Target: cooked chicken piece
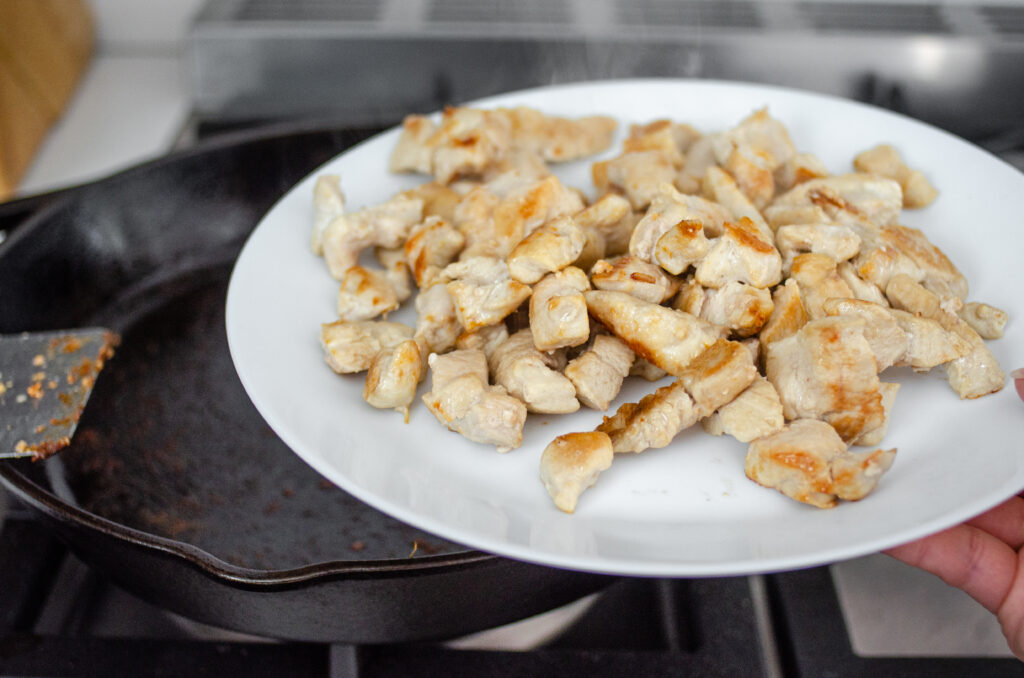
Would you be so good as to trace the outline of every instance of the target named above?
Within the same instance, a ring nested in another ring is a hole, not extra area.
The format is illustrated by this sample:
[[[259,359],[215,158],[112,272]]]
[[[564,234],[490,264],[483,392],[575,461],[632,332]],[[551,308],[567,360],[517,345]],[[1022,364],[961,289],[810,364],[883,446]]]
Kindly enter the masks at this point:
[[[731,214],[722,206],[700,197],[682,194],[671,185],[663,184],[644,216],[635,226],[629,244],[629,253],[647,261],[654,261],[656,246],[662,236],[682,221],[691,221],[701,223],[705,234],[710,237],[717,237],[723,233],[725,223],[732,219]]]
[[[385,276],[393,289],[399,304],[404,302],[412,295],[412,282],[409,267],[405,259],[405,255],[403,247],[389,248],[377,247],[374,251],[375,257],[383,267]]]
[[[428,144],[428,140],[437,132],[437,125],[425,115],[407,115],[403,121],[401,133],[391,156],[389,164],[389,170],[396,173],[407,172],[414,172],[422,174],[430,174],[432,170],[432,164],[433,146]]]
[[[803,418],[820,419],[830,424],[845,441],[852,441],[884,424],[884,416],[874,355],[864,335],[865,322],[861,318],[838,316],[809,321],[793,336],[771,342],[766,348],[766,375],[778,391],[788,420]]]
[[[878,450],[868,453],[857,453],[849,451],[843,441],[829,425],[811,418],[794,421],[777,433],[754,440],[748,448],[745,466],[746,476],[763,486],[773,488],[798,501],[822,508],[834,507],[838,499],[855,500],[863,498],[876,486],[882,474],[891,467],[896,450]]]
[[[657,241],[654,252],[654,261],[671,274],[679,275],[706,255],[710,244],[703,232],[703,226],[700,221],[690,220],[682,220],[663,234]]]
[[[580,432],[565,434],[558,437],[548,445],[542,454],[540,464],[540,479],[559,510],[573,514],[580,496],[587,489],[595,484],[600,473],[610,467],[614,456],[610,438],[606,434],[599,432]]]
[[[785,193],[798,184],[814,179],[827,177],[830,173],[820,159],[810,153],[798,153],[777,167],[774,172],[775,191],[779,194]]]
[[[613,118],[606,116],[592,116],[570,119],[547,115],[526,107],[518,107],[513,109],[505,109],[501,111],[510,118],[513,147],[532,151],[539,154],[548,162],[565,162],[578,159],[604,151],[610,146],[617,123]]]
[[[634,354],[624,342],[614,336],[599,334],[594,337],[591,347],[569,362],[564,371],[565,376],[575,385],[577,399],[585,406],[604,411],[618,394],[625,378],[629,373],[634,360]]]
[[[485,187],[481,185],[474,185],[462,195],[460,200],[453,209],[453,217],[451,224],[461,232],[467,238],[476,232],[492,228],[490,223],[492,219],[494,210],[503,199],[492,193]]]
[[[634,210],[642,210],[648,207],[659,192],[663,183],[671,184],[677,174],[671,158],[658,150],[628,152],[610,160],[595,162],[592,166],[592,174],[593,182],[599,193],[605,193],[613,189],[624,194],[628,198]]]
[[[404,245],[404,254],[407,264],[411,269],[418,287],[425,288],[436,282],[441,271],[449,264],[453,262],[465,244],[465,236],[442,218],[434,216],[428,218],[422,223],[412,228]]]
[[[676,175],[674,183],[681,192],[692,195],[700,193],[702,189],[702,181],[709,167],[716,166],[718,162],[715,152],[715,148],[721,136],[720,132],[703,136],[696,140],[687,151],[684,166]]]
[[[638,356],[636,356],[630,369],[629,376],[637,376],[649,382],[659,381],[668,374],[665,370]]]
[[[609,260],[601,260],[595,263],[591,270],[591,281],[596,289],[623,292],[652,303],[660,303],[673,295],[678,288],[678,281],[667,274],[658,266],[631,255],[623,255]]]
[[[384,409],[390,408],[402,413],[408,423],[409,407],[415,396],[417,387],[423,372],[424,363],[416,340],[409,339],[390,349],[382,349],[374,358],[369,366],[363,391],[363,398],[373,407]]]
[[[911,258],[891,245],[876,245],[874,241],[880,236],[880,232],[871,242],[867,243],[862,242],[861,252],[852,262],[856,274],[864,280],[869,282],[881,290],[885,289],[894,275],[905,275],[916,281],[924,280],[925,273]]]
[[[456,224],[466,237],[466,247],[459,258],[465,259],[477,256],[493,256],[505,259],[519,242],[537,228],[558,217],[575,214],[583,208],[583,202],[579,194],[563,185],[557,177],[553,175],[536,183],[513,192],[496,204],[488,218],[460,222]]]
[[[833,298],[825,301],[821,307],[828,316],[850,316],[862,318],[865,322],[864,335],[874,354],[878,373],[895,364],[906,354],[910,339],[888,308],[873,303],[850,298]]]
[[[685,162],[685,153],[690,147],[702,134],[690,125],[676,123],[666,119],[661,119],[642,125],[631,125],[629,137],[622,143],[624,152],[631,152],[655,150],[664,153],[671,161],[674,167],[681,168]]]
[[[909,258],[923,273],[923,277],[919,279],[926,288],[941,296],[954,296],[962,300],[966,298],[968,291],[968,286],[965,278],[940,249],[930,242],[920,230],[898,225],[883,228],[875,243],[879,248],[891,248]]]
[[[612,291],[595,290],[584,292],[590,314],[621,339],[637,354],[677,377],[688,363],[719,337],[719,331],[709,324],[691,315],[653,303],[644,301],[625,293]]]
[[[337,312],[340,319],[349,321],[368,320],[396,309],[401,305],[396,291],[385,272],[366,268],[361,266],[354,266],[347,270],[342,278],[337,297]]]
[[[889,312],[907,336],[906,352],[893,363],[898,366],[909,366],[918,371],[926,371],[933,367],[944,364],[970,353],[972,349],[971,344],[955,333],[947,331],[935,320],[918,316],[892,307]]]
[[[362,321],[337,321],[322,325],[320,338],[327,364],[336,372],[340,374],[356,373],[367,370],[377,354],[383,350],[392,348],[405,341],[414,337],[412,328],[396,322],[372,320]]]
[[[752,383],[732,401],[721,407],[713,414],[701,420],[704,430],[712,435],[730,435],[741,442],[748,442],[780,431],[784,425],[783,408],[777,392],[770,382],[759,374]]]
[[[789,278],[784,284],[775,288],[772,295],[773,305],[772,313],[759,334],[759,339],[762,355],[771,343],[790,336],[795,333],[806,324],[809,319],[800,295],[799,287],[796,281]]]
[[[597,261],[604,259],[607,255],[607,242],[603,234],[595,229],[591,228],[581,228],[585,238],[583,247],[580,253],[572,263],[572,265],[585,271],[589,271]]]
[[[497,323],[514,311],[531,295],[530,287],[510,278],[507,262],[491,257],[475,257],[450,264],[441,273],[442,279],[448,279],[447,288],[452,297],[459,322],[465,330],[472,331],[480,327]]]
[[[879,445],[882,441],[887,432],[893,405],[897,394],[900,388],[900,383],[880,382],[879,388],[882,398],[881,400],[884,412],[885,419],[883,424],[877,428],[858,437],[853,443],[854,445],[867,446],[872,446]]]
[[[958,311],[958,315],[974,329],[983,339],[990,340],[999,339],[1003,337],[1005,325],[1008,321],[1008,314],[1004,311],[988,304],[977,302],[970,302]]]
[[[796,149],[784,124],[770,115],[766,109],[760,109],[750,115],[732,128],[720,134],[715,140],[714,148],[719,163],[724,164],[734,148],[743,148],[765,158],[766,164],[773,169],[784,163],[796,154]]]
[[[835,224],[792,224],[778,227],[775,233],[775,244],[783,258],[783,271],[789,271],[793,260],[799,253],[817,253],[827,255],[837,262],[845,261],[856,255],[860,248],[860,238],[853,230],[846,226]]]
[[[680,282],[680,289],[676,296],[672,302],[672,307],[676,309],[690,314],[699,318],[707,297],[707,290],[699,284],[692,277],[688,277]]]
[[[712,167],[707,170],[702,183],[702,189],[704,197],[726,208],[732,216],[731,222],[745,218],[749,219],[756,227],[761,238],[770,243],[772,242],[772,232],[759,210],[743,192],[733,177],[726,171],[718,167]]]
[[[810,253],[797,255],[794,259],[791,268],[791,276],[798,284],[802,301],[810,320],[826,317],[823,305],[826,300],[833,298],[854,298],[853,291],[839,276],[836,270],[837,264],[829,255]]]
[[[890,179],[867,174],[853,173],[814,179],[800,183],[779,197],[764,210],[765,217],[774,228],[786,224],[811,222],[815,223],[832,222],[846,225],[866,219],[881,228],[894,224],[902,207],[902,191],[898,183]]]
[[[896,149],[889,145],[883,144],[858,154],[854,159],[853,164],[858,171],[882,176],[898,181],[903,191],[903,206],[907,208],[922,208],[932,203],[939,194],[920,171],[912,170],[906,166]]]
[[[758,365],[760,361],[760,344],[759,339],[757,336],[744,339],[738,342],[745,347],[751,355],[751,359],[755,365]]]
[[[735,184],[747,203],[756,209],[763,209],[775,195],[774,174],[774,158],[749,146],[737,146],[732,149],[722,164],[723,169],[735,180]]]
[[[405,192],[407,196],[423,199],[423,208],[422,215],[425,220],[430,217],[438,217],[450,223],[454,223],[456,208],[462,200],[464,196],[451,188],[437,182],[431,181],[420,184]]]
[[[847,261],[840,261],[836,268],[837,274],[850,288],[855,298],[877,304],[885,307],[889,305],[881,289],[875,284],[860,277],[854,265]]]
[[[569,413],[580,409],[572,382],[562,374],[547,366],[541,353],[535,348],[533,336],[529,329],[523,329],[510,336],[507,340],[496,348],[488,360],[494,382],[505,387],[509,393],[524,402],[529,411],[545,413]]]
[[[312,252],[318,256],[323,256],[323,237],[329,225],[335,218],[343,215],[345,208],[345,198],[340,186],[340,176],[324,174],[317,177],[313,191],[313,227],[311,239]]]
[[[509,333],[504,323],[496,324],[482,327],[472,332],[464,332],[457,337],[455,344],[457,349],[480,349],[489,360],[496,348],[509,338]]]
[[[759,332],[773,312],[772,296],[769,290],[756,288],[741,282],[732,281],[717,289],[707,289],[704,293],[704,299],[699,312],[694,314],[712,324],[725,329],[731,334],[740,337],[749,337]]]
[[[628,200],[621,196],[610,192],[572,216],[576,224],[586,231],[593,230],[602,235],[605,245],[605,255],[614,255],[628,251],[629,242],[636,220]],[[579,266],[585,270],[590,270],[585,266]]]
[[[501,386],[488,386],[486,359],[480,350],[457,350],[443,355],[431,354],[428,360],[432,378],[432,389],[421,398],[426,406],[442,424],[473,441],[496,446],[498,452],[505,452],[520,446],[522,439],[522,431],[527,415],[526,408],[522,402],[506,393]]]
[[[893,276],[885,292],[894,307],[937,321],[946,330],[955,333],[972,347],[971,352],[946,364],[945,368],[950,386],[962,398],[975,398],[1002,390],[1006,377],[996,359],[975,330],[958,316],[943,309],[940,297],[906,276]]]
[[[726,222],[723,234],[712,242],[708,252],[696,266],[695,278],[702,286],[718,288],[731,281],[744,282],[759,288],[771,287],[781,281],[782,258],[770,240],[763,239],[754,223],[743,217],[736,223]]]
[[[596,430],[607,434],[612,442],[615,453],[638,453],[650,448],[662,448],[668,445],[679,432],[693,425],[699,418],[696,407],[680,381],[676,380],[672,384],[658,388],[654,393],[646,395],[637,403],[623,403],[611,417],[606,416]]]
[[[541,351],[551,351],[558,348],[582,345],[590,336],[589,320],[586,303],[582,292],[590,288],[586,274],[581,269],[571,266],[543,277],[534,287],[529,306],[529,322],[536,348]]]
[[[458,177],[479,175],[511,148],[511,123],[506,117],[494,111],[465,107],[449,108],[443,112],[440,127],[423,143],[433,147],[431,158],[431,171],[435,179],[442,184],[448,184]]]
[[[743,345],[738,342],[719,339],[707,348],[684,368],[678,379],[693,399],[699,417],[706,417],[722,406],[730,402],[751,384],[758,374],[750,353]]]
[[[541,156],[531,150],[515,149],[502,156],[497,162],[492,165],[484,175],[483,187],[500,198],[505,198],[514,193],[535,184],[551,175],[551,171]]]
[[[343,214],[332,219],[323,234],[322,244],[324,257],[331,275],[339,281],[348,269],[358,264],[359,254],[365,247],[374,246],[389,248],[400,247],[406,238],[411,227],[422,220],[423,202],[421,198],[398,194],[385,202],[367,207],[356,212]]]
[[[457,315],[454,301],[445,283],[441,282],[420,290],[414,303],[417,314],[414,337],[424,345],[426,353],[443,353],[453,347],[462,329]]]
[[[586,241],[586,235],[570,216],[560,216],[534,230],[515,246],[508,257],[508,268],[512,278],[526,284],[536,283],[546,274],[563,269],[578,258]]]

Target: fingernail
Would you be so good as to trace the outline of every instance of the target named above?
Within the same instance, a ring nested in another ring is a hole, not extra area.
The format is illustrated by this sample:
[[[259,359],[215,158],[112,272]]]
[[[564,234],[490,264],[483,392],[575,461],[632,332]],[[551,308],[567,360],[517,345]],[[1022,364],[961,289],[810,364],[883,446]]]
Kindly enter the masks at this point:
[[[1017,392],[1020,398],[1024,401],[1024,368],[1019,368],[1014,370],[1010,373],[1010,377],[1014,379]]]

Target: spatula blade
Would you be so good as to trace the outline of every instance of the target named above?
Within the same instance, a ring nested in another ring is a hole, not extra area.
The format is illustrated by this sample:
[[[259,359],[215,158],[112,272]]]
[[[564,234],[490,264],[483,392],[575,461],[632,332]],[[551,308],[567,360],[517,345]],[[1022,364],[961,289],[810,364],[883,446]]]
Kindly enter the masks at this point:
[[[0,454],[0,458],[19,457],[46,458],[69,444],[99,372],[112,355],[119,338],[113,333],[101,327],[0,336]]]

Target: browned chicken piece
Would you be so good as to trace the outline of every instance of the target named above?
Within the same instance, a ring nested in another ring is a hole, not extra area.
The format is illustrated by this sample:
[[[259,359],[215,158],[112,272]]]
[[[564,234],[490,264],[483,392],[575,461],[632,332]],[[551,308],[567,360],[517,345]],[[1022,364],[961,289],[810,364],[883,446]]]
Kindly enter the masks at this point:
[[[667,274],[658,266],[631,255],[623,255],[609,260],[601,260],[595,263],[590,272],[592,285],[597,289],[623,292],[652,303],[660,303],[671,297],[678,288],[678,280]]]
[[[794,335],[769,343],[766,353],[766,375],[778,391],[788,420],[803,418],[821,419],[831,425],[844,441],[852,441],[884,424],[884,416],[874,355],[864,335],[864,319],[838,315],[810,321]]]
[[[555,163],[575,160],[604,151],[610,146],[617,123],[613,118],[606,116],[591,116],[571,119],[548,115],[527,107],[519,107],[500,111],[510,118],[513,147],[532,151],[539,154],[544,160]]]
[[[924,280],[925,273],[911,258],[891,245],[876,245],[875,241],[880,237],[880,231],[870,242],[863,242],[860,254],[851,262],[858,277],[869,282],[881,290],[885,289],[893,276],[898,275],[905,275],[916,281]]]
[[[798,153],[777,167],[774,172],[775,189],[777,194],[785,193],[798,184],[814,179],[827,177],[830,173],[818,157],[810,153]]]
[[[530,150],[515,149],[505,154],[496,162],[492,165],[484,175],[483,187],[494,195],[503,198],[538,182],[550,176],[551,172],[548,166],[538,154]]]
[[[671,374],[678,376],[686,365],[719,337],[719,329],[691,315],[653,303],[644,301],[625,293],[612,291],[594,290],[584,293],[590,314],[629,346],[635,353]]]
[[[414,301],[417,317],[415,325],[415,336],[425,347],[427,353],[443,353],[453,347],[457,338],[462,331],[462,327],[458,319],[454,301],[445,283],[441,282],[420,290]]]
[[[629,376],[637,376],[649,382],[659,381],[668,374],[665,370],[638,356],[636,356],[630,369]]]
[[[575,214],[583,208],[583,201],[579,194],[562,184],[556,176],[552,175],[536,183],[514,191],[494,205],[489,217],[483,219],[465,220],[456,224],[466,237],[466,246],[460,256],[464,260],[476,256],[492,256],[504,259],[532,231],[557,217]]]
[[[376,355],[384,349],[392,348],[405,341],[413,338],[413,329],[401,323],[377,320],[352,321],[339,321],[323,324],[321,328],[320,340],[325,353],[325,360],[332,370],[340,374],[358,373],[367,370]]]
[[[512,278],[526,284],[536,283],[546,274],[563,269],[578,258],[586,241],[586,235],[570,216],[561,216],[550,221],[534,230],[515,246],[508,257],[508,268]]]
[[[858,453],[849,451],[843,441],[829,425],[813,419],[801,419],[792,422],[779,432],[752,441],[748,448],[745,465],[746,475],[760,485],[775,489],[795,500],[821,508],[831,508],[837,504],[837,499],[860,500],[874,489],[884,472],[890,468],[896,453],[895,449]]]
[[[603,256],[619,254],[628,251],[629,242],[636,221],[629,202],[622,196],[612,193],[607,193],[582,210],[572,216],[576,224],[586,231],[591,230],[595,231],[603,237],[605,248]],[[580,266],[586,270],[590,267]]]
[[[629,373],[634,360],[634,354],[624,342],[611,335],[598,334],[593,339],[592,346],[569,362],[564,371],[565,376],[575,385],[577,399],[586,407],[603,411],[607,409],[612,401],[618,394],[625,378]]]
[[[840,261],[835,269],[839,276],[850,288],[855,298],[877,304],[888,308],[888,302],[880,288],[875,284],[860,277],[854,265],[848,261]]]
[[[424,363],[418,344],[415,340],[409,339],[390,349],[382,349],[374,358],[369,366],[363,391],[363,397],[371,406],[382,409],[394,409],[403,414],[407,423],[409,415],[409,407],[415,396],[418,384],[423,373]]]
[[[599,432],[577,432],[559,436],[547,446],[541,456],[540,467],[540,479],[559,510],[569,513],[573,513],[577,505],[580,495],[587,489],[595,484],[600,473],[610,467],[614,456],[610,438],[606,434]]]
[[[354,266],[347,270],[341,280],[336,305],[338,316],[341,320],[353,321],[358,320],[368,320],[396,309],[401,305],[396,291],[385,272],[358,266]]]
[[[599,193],[606,193],[612,189],[625,195],[634,210],[642,210],[648,207],[659,192],[661,184],[674,182],[676,171],[671,158],[658,150],[628,152],[610,160],[595,162],[592,167],[593,182]]]
[[[509,334],[504,322],[482,327],[472,332],[464,332],[457,337],[455,344],[457,349],[478,349],[483,351],[488,360],[496,348],[509,338]]]
[[[729,334],[742,338],[752,336],[759,332],[773,312],[772,294],[766,289],[757,288],[740,282],[732,281],[717,289],[707,289],[704,293],[704,299],[700,309],[695,315],[712,324],[728,330]]]
[[[467,239],[476,232],[492,228],[491,222],[494,210],[502,199],[481,185],[473,185],[463,194],[453,210],[453,218],[450,223],[462,233]]]
[[[945,364],[971,353],[973,349],[971,343],[956,334],[945,329],[935,320],[918,316],[912,313],[893,308],[890,313],[907,335],[908,341],[905,353],[896,360],[895,366],[909,366],[918,371],[926,371],[930,368]]]
[[[731,221],[737,221],[743,218],[749,219],[756,227],[761,238],[768,242],[772,242],[772,232],[758,208],[744,193],[733,177],[726,171],[718,167],[709,167],[702,181],[702,189],[704,197],[726,208],[732,216]]]
[[[899,225],[895,225],[883,229],[877,237],[875,244],[877,248],[888,248],[896,251],[910,259],[923,272],[923,277],[919,279],[926,288],[941,296],[952,296],[964,300],[968,292],[968,285],[966,279],[940,249],[930,242],[920,230]],[[916,278],[912,271],[908,271],[912,278]]]
[[[809,319],[800,295],[799,287],[796,281],[789,278],[784,284],[776,287],[772,292],[773,308],[772,313],[759,334],[759,339],[762,357],[766,352],[768,345],[775,341],[791,336],[807,323]]]
[[[428,116],[414,114],[406,116],[403,121],[401,133],[389,161],[389,170],[396,173],[407,172],[414,172],[422,174],[430,174],[432,170],[432,158],[434,146],[427,143],[437,131],[437,126]]]
[[[523,329],[512,335],[495,349],[489,359],[489,363],[494,382],[504,387],[512,395],[524,402],[529,411],[544,413],[569,413],[580,409],[574,386],[568,378],[546,365],[544,358],[535,347],[530,329]]]
[[[710,244],[703,231],[703,226],[701,222],[693,220],[682,220],[663,234],[657,241],[654,252],[654,261],[667,271],[675,275],[681,274],[705,256],[709,248]]]
[[[894,224],[902,207],[902,191],[898,183],[890,179],[861,173],[852,173],[809,180],[799,184],[775,199],[764,211],[764,216],[772,227],[796,223],[814,223],[831,222],[849,225],[855,222],[867,220],[881,228]]]
[[[877,371],[880,372],[897,363],[906,355],[910,338],[888,308],[873,303],[851,298],[833,298],[825,301],[822,307],[827,316],[850,316],[862,318],[865,322],[864,335],[874,354],[877,365]]]
[[[465,107],[445,109],[438,129],[423,143],[432,147],[431,160],[431,173],[439,183],[448,184],[458,177],[479,175],[511,148],[511,123],[506,117],[494,111]]]
[[[690,314],[699,318],[707,297],[707,290],[699,284],[692,277],[688,277],[680,281],[680,287],[676,296],[672,302],[672,307],[676,309]]]
[[[1006,377],[996,359],[975,330],[958,316],[943,309],[940,297],[906,276],[893,276],[885,292],[894,307],[936,321],[945,329],[956,334],[971,346],[971,352],[945,364],[949,384],[961,398],[977,398],[1003,389]]]
[[[441,278],[451,280],[446,286],[454,301],[456,314],[463,329],[471,331],[484,326],[498,323],[515,310],[531,295],[530,287],[512,279],[505,261],[491,257],[474,257],[450,264],[442,271]]]
[[[922,208],[932,203],[938,195],[937,191],[920,171],[911,169],[905,165],[897,150],[888,144],[882,144],[857,155],[852,163],[858,171],[882,176],[898,181],[903,191],[903,207],[908,208]]]
[[[827,255],[837,262],[847,261],[859,253],[861,242],[859,236],[849,227],[836,224],[792,224],[778,227],[775,233],[775,244],[783,258],[783,271],[789,271],[796,256],[802,253],[817,253]]]
[[[336,175],[325,174],[317,177],[313,191],[313,228],[311,238],[311,250],[318,256],[323,256],[323,237],[329,225],[335,218],[343,215],[345,210],[345,198],[340,186],[340,177]]]
[[[682,168],[676,175],[674,182],[675,186],[683,193],[693,195],[702,192],[702,181],[709,167],[718,165],[715,150],[721,136],[720,132],[703,136],[693,142],[687,152],[685,162]]]
[[[332,276],[339,281],[349,268],[357,265],[361,251],[367,247],[374,246],[392,248],[401,246],[407,237],[411,227],[422,220],[423,199],[399,194],[385,202],[367,207],[356,212],[339,215],[330,222],[323,234],[322,243],[323,255]]]
[[[679,381],[693,399],[698,417],[703,418],[730,402],[748,387],[759,374],[748,349],[738,342],[719,339],[708,347],[682,370],[679,376]]]
[[[839,276],[836,270],[837,262],[829,256],[822,254],[809,253],[795,256],[791,269],[791,278],[798,284],[803,305],[810,319],[817,319],[827,316],[822,306],[826,300],[833,298],[854,298],[853,291]]]
[[[705,431],[712,435],[729,435],[741,442],[748,442],[780,431],[785,424],[782,405],[777,392],[774,387],[765,377],[758,375],[752,383],[732,401],[721,407],[714,413],[701,421]]]
[[[450,187],[437,182],[431,181],[422,183],[405,192],[407,196],[423,199],[423,209],[422,213],[424,220],[430,217],[438,217],[450,223],[454,223],[456,208],[462,200],[464,196]]]
[[[663,184],[643,217],[636,225],[630,239],[629,250],[631,254],[647,261],[654,261],[656,246],[662,236],[682,221],[690,221],[700,223],[706,236],[717,237],[723,233],[725,223],[732,219],[731,213],[722,206],[701,197],[682,194],[671,185]]]
[[[1008,321],[1008,314],[1004,311],[988,304],[977,302],[970,302],[958,311],[958,315],[984,339],[990,340],[1003,338],[1005,325]]]
[[[695,281],[706,287],[719,288],[731,281],[744,282],[759,288],[771,287],[781,281],[782,260],[778,251],[770,241],[763,238],[755,225],[749,219],[743,218],[736,223],[728,222],[724,225],[723,234],[712,242],[708,252],[696,266]]]
[[[715,141],[715,152],[720,164],[723,164],[733,148],[743,148],[766,158],[766,162],[771,168],[778,167],[796,154],[796,149],[784,124],[770,115],[766,109],[760,109],[750,115],[735,126],[720,134]]]
[[[516,398],[508,395],[503,387],[488,385],[486,359],[482,351],[472,350],[457,350],[443,355],[431,354],[428,359],[432,380],[431,390],[422,397],[423,402],[441,423],[472,441],[496,446],[498,452],[506,452],[520,446],[527,413],[525,405]]]
[[[403,252],[418,287],[425,288],[436,282],[441,272],[446,266],[454,261],[465,244],[465,236],[441,217],[431,216],[420,224],[412,228],[405,243]]]
[[[685,162],[685,153],[695,141],[701,137],[701,133],[688,124],[681,124],[665,119],[659,119],[643,125],[631,125],[629,136],[623,143],[623,151],[628,152],[655,150],[665,154],[676,168],[681,168]]]
[[[858,437],[853,443],[854,445],[867,446],[875,446],[881,444],[887,432],[892,410],[896,396],[900,388],[900,383],[880,382],[879,388],[882,398],[882,403],[885,419],[883,424],[877,428]]]
[[[611,417],[606,416],[596,430],[608,434],[612,442],[613,450],[617,453],[638,453],[650,448],[662,448],[668,445],[679,432],[693,425],[699,418],[696,407],[680,381],[676,380],[671,384],[659,388],[653,393],[646,395],[637,403],[623,403]]]
[[[404,247],[387,248],[377,247],[374,251],[375,256],[384,269],[384,273],[392,287],[400,304],[406,301],[412,294],[413,289],[410,269],[405,259]]]
[[[586,303],[582,293],[590,287],[586,273],[577,267],[569,266],[555,273],[548,274],[534,285],[529,307],[530,326],[536,348],[541,351],[550,351],[564,347],[577,346],[586,342],[590,334],[589,320]]]
[[[774,180],[774,159],[770,156],[749,146],[737,146],[732,149],[722,164],[723,169],[734,179],[738,189],[749,203],[757,209],[763,209],[773,198],[776,190]]]

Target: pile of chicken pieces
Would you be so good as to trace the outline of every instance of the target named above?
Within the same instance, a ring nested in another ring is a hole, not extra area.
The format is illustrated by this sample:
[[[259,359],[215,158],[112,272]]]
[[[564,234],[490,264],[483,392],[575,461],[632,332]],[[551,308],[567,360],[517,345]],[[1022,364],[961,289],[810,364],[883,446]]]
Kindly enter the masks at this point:
[[[1001,337],[1007,313],[986,304],[966,301],[968,282],[922,231],[899,224],[901,209],[926,207],[938,194],[919,171],[909,169],[891,146],[882,145],[857,155],[852,173],[831,175],[815,155],[797,151],[784,125],[761,109],[725,131],[703,134],[690,126],[665,119],[631,127],[618,157],[591,164],[597,199],[561,182],[548,165],[592,156],[610,148],[617,123],[609,117],[558,118],[528,108],[488,109],[447,108],[438,122],[420,115],[407,116],[389,164],[393,172],[426,174],[431,179],[380,204],[346,212],[339,176],[321,175],[314,186],[312,248],[339,282],[338,319],[320,328],[327,363],[339,374],[367,372],[363,395],[368,404],[408,414],[419,384],[430,373],[430,387],[421,401],[448,429],[503,452],[519,447],[528,412],[564,415],[585,407],[606,411],[630,374],[654,381],[669,375],[675,379],[636,402],[622,404],[594,430],[558,436],[541,454],[540,477],[558,509],[569,512],[616,455],[666,447],[679,432],[699,422],[707,432],[747,442],[746,476],[799,501],[822,508],[866,497],[893,462],[896,449],[850,450],[880,445],[900,384],[878,378],[889,366],[944,370],[949,384],[961,398],[976,398],[1002,389],[1006,377],[983,340]],[[415,292],[415,327],[382,319]],[[378,264],[361,263],[372,247]]]

